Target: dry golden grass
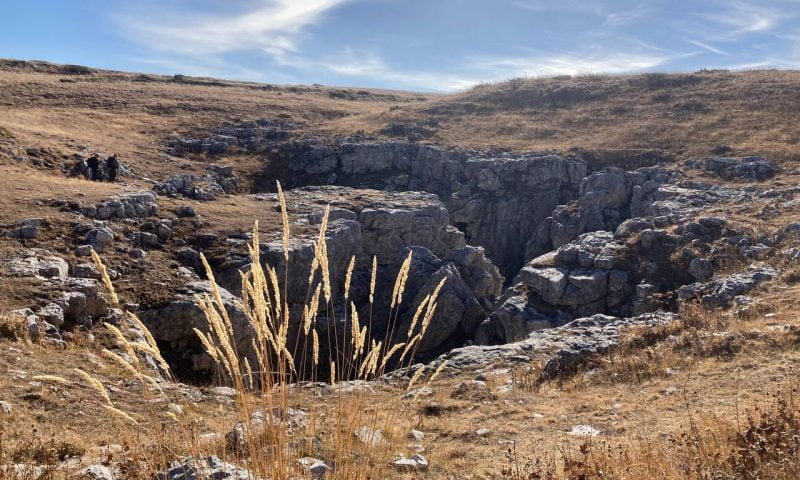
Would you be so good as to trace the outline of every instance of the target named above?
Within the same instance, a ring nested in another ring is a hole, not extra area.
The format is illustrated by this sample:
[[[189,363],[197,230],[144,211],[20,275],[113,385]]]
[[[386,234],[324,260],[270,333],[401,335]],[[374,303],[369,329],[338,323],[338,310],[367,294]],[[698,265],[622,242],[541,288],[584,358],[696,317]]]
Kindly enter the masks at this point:
[[[28,340],[27,326],[24,318],[18,315],[4,315],[0,315],[0,338],[5,339],[9,339],[13,341]]]
[[[796,478],[797,450],[783,448],[798,430],[792,396],[799,359],[800,293],[794,270],[786,269],[781,281],[758,293],[763,306],[745,318],[698,311],[669,326],[650,332],[632,332],[622,351],[595,359],[588,370],[559,381],[539,383],[541,362],[486,378],[497,399],[476,401],[451,398],[457,383],[474,378],[474,372],[439,373],[432,396],[400,400],[407,386],[374,382],[366,389],[343,391],[354,370],[382,370],[384,357],[403,353],[389,345],[365,345],[356,368],[351,362],[336,362],[333,388],[287,387],[287,382],[275,382],[275,403],[309,412],[309,434],[320,436],[323,444],[314,449],[301,444],[280,451],[268,436],[253,440],[253,448],[267,447],[283,457],[273,465],[246,460],[250,455],[228,451],[223,438],[203,440],[201,434],[226,432],[251,409],[266,400],[245,379],[233,405],[206,397],[197,401],[173,384],[153,385],[144,367],[97,352],[114,347],[152,355],[157,346],[137,347],[110,330],[97,329],[94,342],[77,337],[65,351],[0,339],[0,398],[14,404],[14,414],[0,416],[0,464],[18,461],[64,469],[69,457],[83,466],[104,460],[120,468],[123,479],[148,478],[178,457],[211,454],[260,471],[291,472],[299,454],[345,460],[340,479],[372,473],[374,478],[408,478],[388,467],[395,453],[414,454],[405,435],[412,427],[426,432],[422,443],[431,466],[424,478],[748,478],[743,471],[769,478]],[[179,172],[203,172],[207,159],[186,159],[187,168],[163,160],[161,144],[167,136],[208,129],[226,122],[265,116],[299,122],[301,133],[349,134],[361,129],[375,133],[392,121],[439,121],[431,141],[462,147],[632,149],[663,148],[680,157],[705,154],[712,147],[726,142],[740,153],[769,154],[791,168],[798,140],[792,114],[797,111],[797,72],[707,72],[690,75],[530,79],[484,86],[451,97],[379,92],[356,102],[330,89],[281,87],[270,90],[237,82],[144,80],[131,73],[97,72],[80,77],[58,70],[6,68],[0,73],[0,143],[43,148],[58,156],[91,149],[118,153],[141,174],[156,178]],[[145,182],[129,179],[115,185],[61,178],[60,174],[5,163],[0,166],[0,224],[35,214],[48,220],[41,244],[55,240],[76,218],[41,206],[45,197],[92,202],[123,191],[150,188]],[[194,206],[215,230],[241,230],[257,218],[262,236],[279,239],[285,230],[280,216],[256,200],[236,198]],[[759,199],[739,207],[714,207],[706,213],[724,216],[760,233],[769,233],[798,215],[790,211],[761,221],[760,212],[774,200]],[[356,443],[351,432],[362,424],[382,429],[390,444],[382,448],[365,448]],[[170,285],[169,255],[153,250],[147,280]],[[0,309],[30,298],[31,286],[4,279]],[[593,425],[604,433],[590,442],[565,434],[575,424]],[[283,314],[269,271],[259,283],[270,292],[276,328]],[[222,157],[241,171],[256,171],[261,159]],[[796,185],[798,177],[790,172],[770,181],[769,189]],[[230,370],[240,379],[259,369],[257,359]],[[324,341],[312,327],[313,313],[309,307],[309,350]],[[133,278],[115,284],[122,301],[130,298]],[[180,204],[172,199],[160,199],[167,212]],[[183,406],[183,416],[167,410],[168,402]],[[64,378],[68,383],[35,380],[36,376]],[[417,387],[431,380],[427,371],[415,382]],[[17,323],[9,336],[25,338]],[[283,376],[293,376],[285,355]],[[207,345],[218,350],[219,338],[214,335]],[[264,309],[250,306],[252,315],[265,315]],[[0,254],[11,252],[9,244],[0,243]],[[477,428],[489,428],[488,436],[475,435]],[[312,361],[294,369],[309,371]],[[274,430],[272,440],[288,434]],[[322,285],[316,298],[326,298]]]

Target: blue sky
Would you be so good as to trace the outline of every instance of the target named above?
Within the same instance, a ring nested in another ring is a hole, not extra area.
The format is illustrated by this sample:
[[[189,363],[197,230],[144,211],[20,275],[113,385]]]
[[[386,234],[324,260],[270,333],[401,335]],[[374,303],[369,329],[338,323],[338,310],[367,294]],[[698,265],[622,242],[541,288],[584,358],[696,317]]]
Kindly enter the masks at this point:
[[[579,0],[159,0],[0,0],[0,57],[83,64],[101,68],[169,74],[177,73],[266,82],[395,88],[435,91],[456,91],[481,82],[540,75],[656,71],[686,71],[704,68],[800,68],[800,0],[661,0],[646,2],[622,0],[593,1]]]

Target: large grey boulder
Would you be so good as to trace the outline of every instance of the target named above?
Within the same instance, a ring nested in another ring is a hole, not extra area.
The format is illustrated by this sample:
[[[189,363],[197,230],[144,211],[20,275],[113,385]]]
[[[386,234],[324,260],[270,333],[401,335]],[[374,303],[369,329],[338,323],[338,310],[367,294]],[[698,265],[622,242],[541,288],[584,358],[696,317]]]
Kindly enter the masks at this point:
[[[213,295],[209,281],[192,281],[179,288],[178,292],[172,300],[159,306],[141,309],[139,316],[156,340],[169,346],[169,351],[174,352],[176,359],[189,365],[195,370],[209,372],[213,371],[211,360],[205,352],[193,329],[208,332],[210,328],[204,314],[196,304],[195,296]],[[236,306],[237,299],[224,288],[220,288],[220,295],[231,320],[237,349],[241,354],[250,358],[251,365],[256,365],[252,350],[252,341],[256,333],[244,315]]]
[[[683,300],[699,299],[702,304],[710,308],[724,308],[730,306],[737,296],[746,294],[763,282],[777,277],[779,273],[775,268],[767,266],[749,268],[746,272],[725,276],[706,283],[695,283],[681,287],[677,292],[679,298]]]
[[[43,221],[41,218],[32,218],[28,219],[25,219],[18,222],[17,226],[6,232],[7,237],[23,240],[30,239],[34,239],[38,237],[40,227]]]
[[[93,206],[84,209],[83,213],[88,216],[101,220],[132,218],[142,218],[152,216],[156,214],[158,210],[158,206],[155,195],[151,192],[137,192],[113,196]]]
[[[556,327],[570,321],[566,315],[550,314],[544,314],[538,310],[525,294],[517,294],[508,298],[484,321],[480,325],[475,333],[473,341],[477,345],[487,345],[504,344],[519,341],[525,338],[531,332]]]
[[[90,245],[98,252],[102,252],[113,243],[114,239],[113,231],[107,227],[99,227],[91,230],[87,233],[85,238],[86,244]]]
[[[762,157],[752,156],[740,158],[715,156],[704,159],[702,167],[705,171],[713,174],[725,179],[740,178],[750,180],[765,180],[774,176],[777,171],[775,164],[771,161]]]
[[[13,256],[3,259],[1,264],[4,268],[6,275],[14,277],[60,278],[66,278],[69,272],[69,265],[64,259],[46,250],[40,249],[26,249],[17,253]]]

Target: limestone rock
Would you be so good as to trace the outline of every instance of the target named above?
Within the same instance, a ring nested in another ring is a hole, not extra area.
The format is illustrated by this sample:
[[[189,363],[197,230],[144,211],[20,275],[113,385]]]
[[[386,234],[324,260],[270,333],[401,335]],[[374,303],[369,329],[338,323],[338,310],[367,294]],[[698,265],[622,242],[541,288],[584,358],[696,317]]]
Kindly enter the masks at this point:
[[[27,249],[21,251],[9,258],[4,259],[2,263],[7,275],[17,277],[63,278],[67,277],[69,270],[69,264],[62,258],[57,256],[46,250],[40,249]]]
[[[397,470],[402,472],[411,471],[426,471],[429,466],[428,460],[424,456],[417,454],[410,458],[401,457],[394,461],[393,464]]]
[[[247,470],[225,462],[214,456],[194,459],[189,457],[181,462],[175,462],[167,470],[157,473],[155,478],[158,480],[201,480],[205,479],[224,480],[258,480],[256,476],[251,472]]]

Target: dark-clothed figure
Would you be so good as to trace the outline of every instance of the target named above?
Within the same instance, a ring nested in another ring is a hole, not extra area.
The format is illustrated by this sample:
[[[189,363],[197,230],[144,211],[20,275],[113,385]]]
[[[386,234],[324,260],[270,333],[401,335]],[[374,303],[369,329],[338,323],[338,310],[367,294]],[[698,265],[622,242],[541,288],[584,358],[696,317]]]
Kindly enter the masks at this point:
[[[97,155],[93,155],[92,157],[88,158],[86,162],[91,174],[91,180],[96,181],[100,181],[100,169],[99,171],[100,164],[100,160]]]
[[[109,182],[114,182],[118,172],[119,168],[119,163],[116,154],[111,156],[106,159],[106,168],[109,179]]]

